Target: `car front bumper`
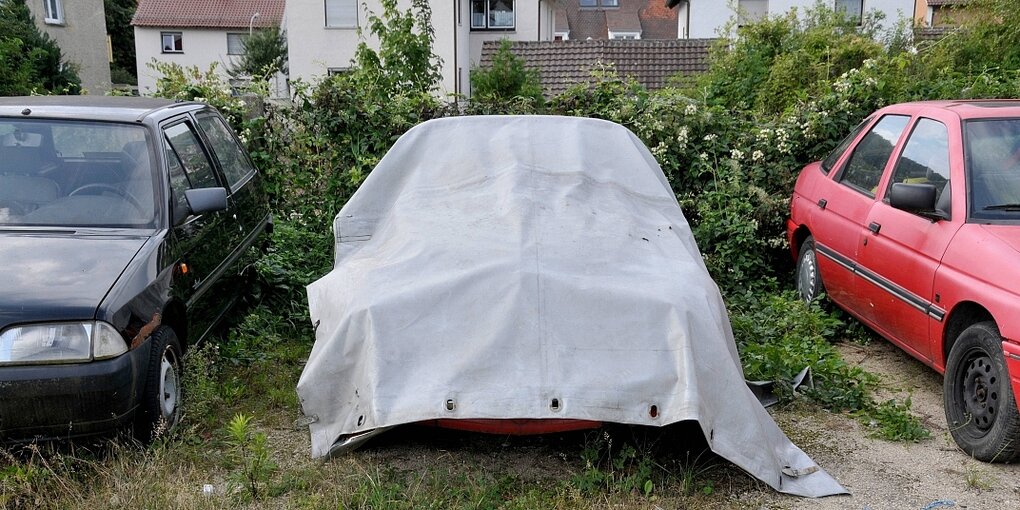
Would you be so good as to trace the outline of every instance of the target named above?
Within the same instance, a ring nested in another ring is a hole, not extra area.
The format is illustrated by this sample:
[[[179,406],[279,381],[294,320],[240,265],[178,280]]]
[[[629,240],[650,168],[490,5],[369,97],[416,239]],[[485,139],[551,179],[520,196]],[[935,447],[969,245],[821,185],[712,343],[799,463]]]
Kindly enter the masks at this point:
[[[68,438],[100,434],[114,430],[126,424],[132,419],[145,384],[145,373],[149,357],[149,342],[113,359],[85,363],[0,367],[0,441],[7,442]]]

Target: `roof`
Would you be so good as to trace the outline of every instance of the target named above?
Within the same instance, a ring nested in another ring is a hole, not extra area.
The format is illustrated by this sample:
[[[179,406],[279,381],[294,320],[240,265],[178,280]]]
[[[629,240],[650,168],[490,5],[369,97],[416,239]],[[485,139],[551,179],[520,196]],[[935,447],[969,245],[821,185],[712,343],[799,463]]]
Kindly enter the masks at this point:
[[[998,100],[992,99],[974,99],[970,100],[942,100],[920,101],[895,104],[884,108],[889,110],[915,113],[927,108],[932,108],[951,111],[963,119],[998,118],[1020,118],[1020,99],[1010,99]]]
[[[168,27],[237,28],[247,29],[250,23],[253,28],[264,28],[279,27],[283,18],[285,0],[139,0],[137,9],[132,20],[133,26]],[[252,20],[252,16],[257,13],[260,15]]]
[[[940,6],[963,5],[969,2],[968,0],[927,0],[927,6]]]
[[[574,40],[558,42],[547,41],[537,42],[512,42],[510,48],[513,53],[524,60],[527,68],[538,69],[544,91],[547,96],[555,96],[567,90],[571,85],[588,82],[591,77],[591,71],[599,64],[612,64],[620,75],[632,77],[648,89],[652,90],[664,87],[670,77],[679,74],[688,76],[706,71],[708,67],[708,54],[715,39],[688,39],[654,40]],[[492,57],[499,48],[500,41],[484,42],[480,67],[490,67]]]
[[[916,43],[936,41],[956,30],[959,27],[953,26],[935,26],[933,27],[919,27],[914,30],[914,39]]]
[[[556,11],[557,32],[565,32],[569,30],[571,40],[604,39],[609,37],[608,32],[619,32],[640,33],[641,39],[676,39],[678,35],[678,11],[666,7],[663,0],[618,0],[619,7],[581,7],[579,0],[561,0]],[[565,24],[568,28],[560,29],[561,24]]]
[[[135,122],[154,111],[189,105],[199,105],[199,103],[180,103],[165,99],[134,97],[102,96],[33,96],[29,97],[0,97],[0,116],[15,116],[27,118],[57,118],[87,120],[97,120],[121,122]],[[23,113],[26,109],[31,112],[27,115]]]

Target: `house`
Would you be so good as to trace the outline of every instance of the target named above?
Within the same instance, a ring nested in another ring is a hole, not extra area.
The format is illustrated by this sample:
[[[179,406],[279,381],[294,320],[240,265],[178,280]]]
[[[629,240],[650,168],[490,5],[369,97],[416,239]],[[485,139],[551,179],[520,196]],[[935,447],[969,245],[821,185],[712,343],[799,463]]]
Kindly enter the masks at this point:
[[[815,5],[816,0],[746,0],[724,1],[700,1],[680,0],[677,5],[678,15],[678,33],[681,38],[708,38],[720,36],[731,18],[736,17],[738,25],[750,23],[767,15],[771,16],[782,15],[795,8],[801,13]],[[884,26],[890,26],[903,18],[913,18],[915,11],[915,2],[925,0],[823,0],[823,3],[835,9],[843,10],[850,16],[861,19],[863,14],[873,10],[878,11],[885,15]]]
[[[480,62],[483,43],[507,38],[516,41],[551,41],[554,36],[555,21],[554,8],[559,0],[429,0],[435,37],[433,52],[442,59],[440,93],[469,94],[469,71]],[[369,44],[375,46],[378,42],[371,39],[366,26],[368,12],[382,14],[380,0],[288,0],[286,18],[291,78],[312,81],[331,73],[341,72],[348,68],[360,41],[359,28]],[[410,0],[398,0],[398,8],[410,8]]]
[[[677,11],[666,6],[664,0],[560,0],[560,6],[556,11],[556,40],[621,39],[678,39],[678,18]]]
[[[182,66],[196,66],[203,71],[215,62],[219,73],[226,79],[229,66],[244,53],[243,40],[255,29],[280,27],[283,22],[285,0],[139,0],[138,7],[132,21],[134,27],[139,90],[142,95],[154,93],[159,74],[146,65],[153,60],[176,63]]]
[[[915,40],[926,41],[933,41],[939,39],[946,34],[954,30],[959,26],[965,24],[976,16],[981,15],[965,0],[926,0],[918,2],[919,7],[916,14],[917,27],[915,31]]]
[[[674,76],[691,76],[708,70],[708,58],[713,39],[672,39],[609,40],[605,39],[531,42],[513,42],[510,47],[511,52],[525,62],[525,67],[537,70],[546,98],[560,94],[576,83],[583,83],[591,79],[591,72],[601,65],[611,65],[619,75],[633,78],[650,91],[665,87]],[[499,46],[499,42],[486,42],[483,49],[480,67],[488,67]]]
[[[27,0],[26,3],[40,30],[51,37],[60,48],[65,60],[75,65],[85,93],[101,95],[111,90],[111,81],[110,68],[111,54],[107,33],[103,0]]]

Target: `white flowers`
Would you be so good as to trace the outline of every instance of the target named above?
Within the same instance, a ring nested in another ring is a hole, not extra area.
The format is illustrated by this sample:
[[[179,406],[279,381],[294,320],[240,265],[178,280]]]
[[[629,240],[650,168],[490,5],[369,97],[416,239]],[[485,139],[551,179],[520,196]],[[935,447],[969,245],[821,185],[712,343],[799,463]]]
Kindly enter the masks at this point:
[[[692,103],[689,103],[685,108],[684,113],[689,116],[697,113],[698,109],[696,105]]]
[[[733,160],[739,160],[743,159],[744,155],[744,153],[738,149],[732,149],[730,155]]]
[[[676,138],[677,142],[681,145],[681,148],[687,145],[689,138],[689,133],[688,128],[685,126],[680,129]]]
[[[711,133],[704,136],[703,140],[707,142],[711,142],[717,139],[718,137],[715,133]]]
[[[760,150],[755,150],[752,154],[752,161],[758,161],[764,158],[764,153]]]

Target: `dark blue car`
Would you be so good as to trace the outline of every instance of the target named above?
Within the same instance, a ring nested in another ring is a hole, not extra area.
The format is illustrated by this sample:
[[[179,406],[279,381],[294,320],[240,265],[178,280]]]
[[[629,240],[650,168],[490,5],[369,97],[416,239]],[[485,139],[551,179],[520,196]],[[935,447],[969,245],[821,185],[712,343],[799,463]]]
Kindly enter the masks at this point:
[[[120,430],[132,424],[137,438],[147,442],[155,430],[172,427],[179,418],[181,359],[188,347],[197,344],[229,309],[240,292],[246,252],[261,246],[272,224],[261,177],[223,117],[209,105],[137,98],[89,97],[0,98],[0,442],[68,438]]]

